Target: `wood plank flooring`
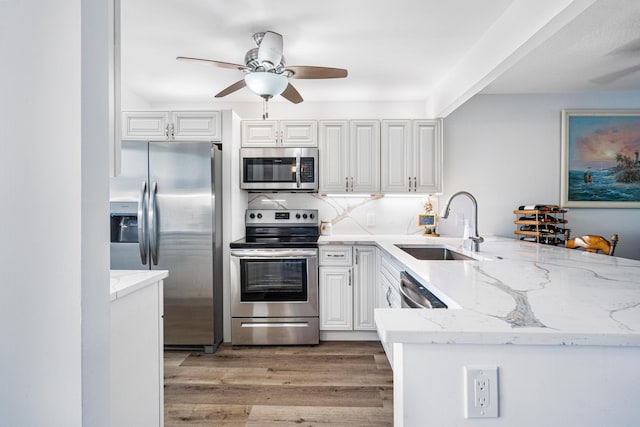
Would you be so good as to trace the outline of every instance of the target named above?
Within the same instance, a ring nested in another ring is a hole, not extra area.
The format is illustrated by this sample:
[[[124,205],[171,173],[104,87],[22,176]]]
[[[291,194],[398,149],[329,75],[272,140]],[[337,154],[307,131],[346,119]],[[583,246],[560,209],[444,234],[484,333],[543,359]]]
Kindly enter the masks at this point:
[[[391,426],[393,422],[393,396],[392,373],[380,342],[337,342],[333,341],[314,346],[258,346],[234,347],[224,344],[214,355],[197,352],[164,352],[165,381],[165,426]]]

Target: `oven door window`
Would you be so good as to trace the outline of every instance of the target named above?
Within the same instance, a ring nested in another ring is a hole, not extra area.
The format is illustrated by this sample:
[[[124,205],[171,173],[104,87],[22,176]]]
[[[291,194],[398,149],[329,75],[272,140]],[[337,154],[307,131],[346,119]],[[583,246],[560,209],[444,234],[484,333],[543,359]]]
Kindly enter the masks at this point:
[[[241,273],[241,302],[274,302],[307,301],[308,295],[307,291],[308,287],[307,261],[303,259],[240,259]]]
[[[246,183],[296,183],[296,157],[283,157],[281,158],[243,158],[243,181]]]

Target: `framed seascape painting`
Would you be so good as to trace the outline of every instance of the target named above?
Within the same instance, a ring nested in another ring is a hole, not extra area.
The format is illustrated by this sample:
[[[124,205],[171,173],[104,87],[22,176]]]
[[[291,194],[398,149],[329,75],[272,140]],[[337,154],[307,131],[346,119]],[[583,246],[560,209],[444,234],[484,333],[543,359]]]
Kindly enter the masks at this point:
[[[566,207],[609,208],[640,208],[640,111],[614,110],[610,111],[564,110],[562,116],[562,162],[561,189],[562,205]]]

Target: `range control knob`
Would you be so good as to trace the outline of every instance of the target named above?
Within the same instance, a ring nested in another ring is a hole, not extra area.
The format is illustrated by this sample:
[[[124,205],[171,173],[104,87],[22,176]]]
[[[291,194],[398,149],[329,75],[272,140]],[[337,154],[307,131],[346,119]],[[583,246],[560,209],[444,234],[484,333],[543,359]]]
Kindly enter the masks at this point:
[[[255,217],[255,214],[253,213],[252,213],[248,216],[252,219],[256,218]]]
[[[260,213],[258,213],[257,216],[258,219],[261,219],[262,218],[262,214]]]
[[[295,215],[296,219],[300,219],[301,215],[298,213]]]
[[[306,213],[304,215],[303,213],[303,218],[306,219],[308,218],[306,217],[308,217]]]
[[[310,219],[314,219],[314,215],[312,212],[309,216]]]

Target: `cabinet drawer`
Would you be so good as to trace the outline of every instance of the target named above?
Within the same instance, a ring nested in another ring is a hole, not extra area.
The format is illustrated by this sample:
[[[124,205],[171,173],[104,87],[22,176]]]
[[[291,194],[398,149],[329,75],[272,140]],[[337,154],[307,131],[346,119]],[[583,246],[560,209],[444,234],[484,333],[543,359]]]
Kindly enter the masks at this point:
[[[322,246],[319,248],[320,266],[352,266],[352,250],[351,246]]]
[[[380,259],[380,272],[388,277],[391,282],[398,288],[400,280],[400,268],[387,257],[382,256]]]

